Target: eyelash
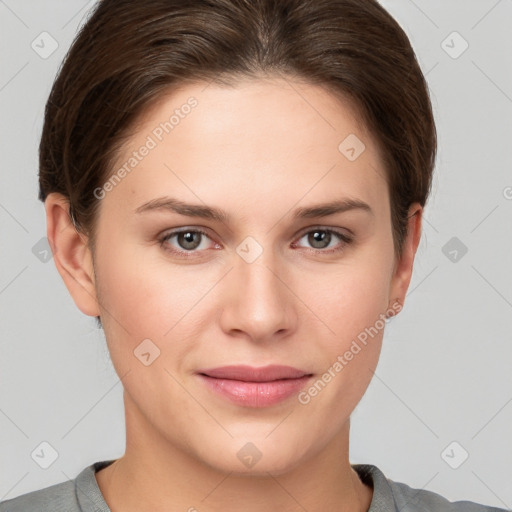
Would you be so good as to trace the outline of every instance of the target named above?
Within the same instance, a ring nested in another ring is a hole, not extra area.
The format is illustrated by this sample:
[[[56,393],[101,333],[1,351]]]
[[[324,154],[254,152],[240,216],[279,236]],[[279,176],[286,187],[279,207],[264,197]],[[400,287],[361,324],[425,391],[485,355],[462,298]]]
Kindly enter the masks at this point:
[[[308,251],[318,253],[329,254],[341,252],[344,248],[353,242],[353,237],[332,228],[322,227],[314,227],[302,232],[299,236],[298,240],[311,233],[316,231],[320,231],[333,234],[341,239],[342,245],[339,247],[332,249],[321,249],[309,248]],[[171,239],[181,233],[198,233],[206,237],[211,239],[209,235],[203,230],[196,228],[192,229],[181,229],[172,231],[162,236],[159,240],[160,246],[165,250],[180,257],[187,258],[196,257],[192,255],[201,251],[193,250],[189,251],[183,250],[170,249],[163,246]]]

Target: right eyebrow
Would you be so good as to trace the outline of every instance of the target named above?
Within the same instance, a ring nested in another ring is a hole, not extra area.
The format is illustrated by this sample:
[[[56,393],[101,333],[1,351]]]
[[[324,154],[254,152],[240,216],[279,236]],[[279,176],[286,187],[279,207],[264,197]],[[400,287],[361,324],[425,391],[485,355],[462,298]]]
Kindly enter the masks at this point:
[[[225,211],[215,208],[203,205],[199,205],[189,204],[170,197],[162,197],[150,201],[138,207],[135,211],[137,214],[150,211],[171,211],[185,216],[198,217],[210,219],[225,223],[229,222],[229,216]]]

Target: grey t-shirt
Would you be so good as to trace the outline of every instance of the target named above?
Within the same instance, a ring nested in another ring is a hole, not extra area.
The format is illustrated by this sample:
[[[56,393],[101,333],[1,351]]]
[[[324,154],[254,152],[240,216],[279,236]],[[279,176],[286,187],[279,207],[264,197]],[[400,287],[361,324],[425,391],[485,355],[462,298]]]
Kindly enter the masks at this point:
[[[95,472],[115,461],[109,460],[95,463],[85,468],[75,479],[21,495],[12,499],[0,502],[0,512],[111,512],[105,501],[96,481]],[[411,488],[405,484],[394,482],[388,479],[384,475],[376,466],[367,464],[352,464],[363,482],[373,487],[373,497],[368,512],[502,512],[507,509],[491,507],[467,501],[451,502],[436,493],[430,491]]]

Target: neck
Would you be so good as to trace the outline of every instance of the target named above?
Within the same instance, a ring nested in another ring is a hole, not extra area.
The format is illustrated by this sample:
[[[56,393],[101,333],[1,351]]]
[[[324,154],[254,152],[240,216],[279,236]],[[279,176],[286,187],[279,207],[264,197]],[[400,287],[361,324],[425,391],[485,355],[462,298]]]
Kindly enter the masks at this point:
[[[277,474],[270,472],[257,476],[233,472],[225,472],[206,464],[193,455],[174,445],[151,426],[125,393],[126,433],[126,454],[96,474],[99,487],[110,509],[114,512],[121,510],[128,512],[146,510],[161,512],[171,510],[182,510],[190,512],[239,511],[242,505],[245,512],[283,512],[335,510],[341,512],[366,512],[370,507],[373,491],[361,482],[357,474],[350,465],[348,457],[349,420],[338,436],[318,453],[288,471]]]

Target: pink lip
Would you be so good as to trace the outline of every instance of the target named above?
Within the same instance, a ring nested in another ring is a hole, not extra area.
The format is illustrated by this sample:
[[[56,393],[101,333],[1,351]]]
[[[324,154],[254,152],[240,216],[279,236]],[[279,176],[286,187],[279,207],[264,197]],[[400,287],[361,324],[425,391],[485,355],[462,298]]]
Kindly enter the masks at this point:
[[[312,375],[301,370],[287,366],[270,365],[265,367],[255,368],[248,366],[228,366],[198,371],[199,376],[210,389],[238,404],[250,407],[264,407],[273,405],[299,392]]]

